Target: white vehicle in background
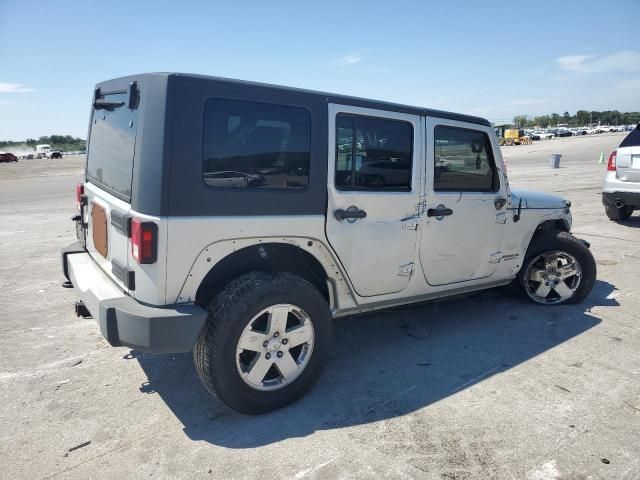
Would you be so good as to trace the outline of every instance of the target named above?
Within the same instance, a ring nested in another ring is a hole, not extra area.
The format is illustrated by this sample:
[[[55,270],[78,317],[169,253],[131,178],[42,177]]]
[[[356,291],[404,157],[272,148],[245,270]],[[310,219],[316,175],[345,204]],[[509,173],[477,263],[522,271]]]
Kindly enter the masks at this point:
[[[48,155],[51,150],[51,145],[47,144],[39,144],[41,145],[36,145],[36,157],[39,159],[43,158],[48,156]]]
[[[62,158],[62,153],[58,150],[52,149],[51,145],[47,144],[36,145],[36,158],[40,159],[43,158],[48,158],[53,159],[58,158]]]
[[[542,138],[540,139],[549,139],[554,137],[553,133],[546,131],[534,131],[534,134],[538,135]]]
[[[634,211],[640,208],[640,123],[622,142],[618,148],[610,154],[603,188],[602,199],[607,217],[613,221],[627,220]]]

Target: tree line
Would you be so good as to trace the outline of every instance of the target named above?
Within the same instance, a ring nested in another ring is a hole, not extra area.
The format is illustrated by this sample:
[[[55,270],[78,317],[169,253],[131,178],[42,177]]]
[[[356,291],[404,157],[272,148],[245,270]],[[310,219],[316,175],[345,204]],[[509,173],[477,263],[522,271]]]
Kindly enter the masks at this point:
[[[82,151],[86,150],[86,140],[68,135],[53,135],[49,136],[42,136],[36,139],[29,138],[23,141],[0,141],[0,148],[7,147],[24,147],[25,145],[30,148],[35,149],[36,145],[43,144],[47,144],[51,145],[52,149],[63,151]]]
[[[557,113],[532,117],[527,115],[516,115],[513,120],[514,125],[518,127],[532,127],[536,126],[542,128],[555,127],[559,124],[565,124],[569,126],[578,127],[593,125],[627,125],[640,123],[640,112],[627,112],[623,113],[616,110],[610,111],[594,111],[578,110],[575,115],[565,112],[561,115]]]

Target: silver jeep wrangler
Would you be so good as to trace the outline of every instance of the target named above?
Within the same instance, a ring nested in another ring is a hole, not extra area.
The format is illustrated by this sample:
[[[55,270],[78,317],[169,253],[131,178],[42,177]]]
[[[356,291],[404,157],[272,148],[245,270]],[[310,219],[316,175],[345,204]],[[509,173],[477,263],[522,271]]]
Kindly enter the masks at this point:
[[[302,397],[317,380],[330,352],[333,318],[515,283],[529,299],[544,306],[582,301],[596,282],[596,266],[587,244],[571,236],[570,202],[552,195],[510,189],[495,133],[487,120],[471,116],[317,92],[205,76],[165,73],[138,75],[99,83],[93,98],[85,181],[77,187],[76,243],[63,250],[62,263],[67,287],[75,287],[81,299],[76,305],[77,315],[94,317],[109,344],[149,352],[193,352],[196,368],[206,387],[233,409],[252,414],[274,410]]]

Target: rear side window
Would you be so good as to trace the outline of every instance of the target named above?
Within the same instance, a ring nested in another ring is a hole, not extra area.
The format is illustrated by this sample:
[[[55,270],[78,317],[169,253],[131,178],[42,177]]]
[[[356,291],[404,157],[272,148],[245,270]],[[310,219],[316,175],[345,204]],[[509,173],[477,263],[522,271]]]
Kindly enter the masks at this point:
[[[129,96],[127,92],[104,95],[98,99],[94,105],[90,136],[87,155],[87,178],[102,188],[127,202],[131,200],[132,179],[138,115],[138,109],[129,109]]]
[[[309,112],[302,108],[254,102],[223,99],[209,99],[205,104],[203,146],[203,177],[206,184],[213,187],[273,189],[304,189],[309,183],[311,121]]]
[[[459,191],[492,192],[499,190],[499,181],[489,137],[485,132],[475,130],[444,126],[436,126],[434,133],[435,148],[434,163],[434,191]]]
[[[411,191],[413,129],[411,124],[403,121],[353,115],[339,114],[336,120],[336,154],[335,187],[340,190]]]

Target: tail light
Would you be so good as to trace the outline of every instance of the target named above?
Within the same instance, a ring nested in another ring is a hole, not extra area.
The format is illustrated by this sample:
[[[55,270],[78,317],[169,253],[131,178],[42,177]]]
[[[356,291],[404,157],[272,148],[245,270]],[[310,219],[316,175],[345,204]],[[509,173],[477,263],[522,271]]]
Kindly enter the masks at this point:
[[[157,225],[152,222],[146,222],[136,218],[131,218],[131,249],[133,258],[140,264],[150,264],[155,263],[157,256]]]
[[[617,151],[613,151],[610,156],[608,160],[607,169],[609,171],[615,171],[616,169],[616,159]]]
[[[84,184],[79,182],[76,186],[76,205],[78,210],[80,210],[81,200],[82,202],[82,197],[84,194]]]

